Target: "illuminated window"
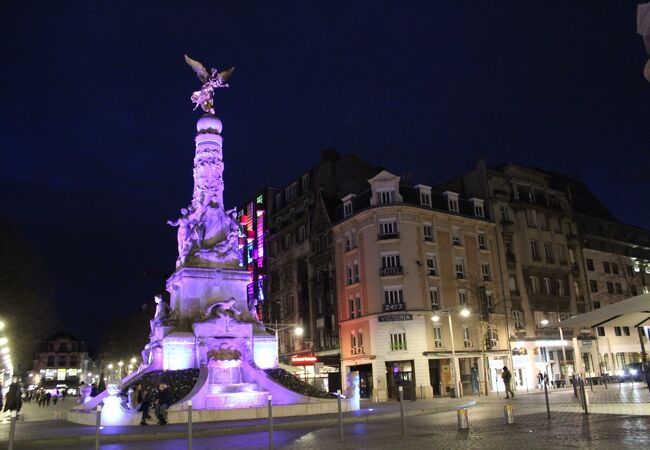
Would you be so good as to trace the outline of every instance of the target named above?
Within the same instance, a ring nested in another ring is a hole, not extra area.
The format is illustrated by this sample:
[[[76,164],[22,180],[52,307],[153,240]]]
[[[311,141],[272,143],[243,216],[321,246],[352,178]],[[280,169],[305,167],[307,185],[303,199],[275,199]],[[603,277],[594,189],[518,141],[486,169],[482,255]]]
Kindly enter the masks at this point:
[[[456,226],[452,226],[452,244],[455,246],[461,246],[462,244],[462,240],[461,235],[460,228]]]
[[[479,248],[482,250],[486,250],[488,248],[487,243],[487,237],[486,235],[481,233],[481,234],[478,235]]]
[[[524,325],[523,316],[522,312],[517,310],[513,310],[512,313],[514,325],[515,329],[520,329],[524,328]]]
[[[459,304],[464,305],[468,304],[467,303],[467,293],[466,289],[460,289],[459,288],[458,293]]]
[[[434,240],[433,237],[432,225],[430,224],[424,224],[423,226],[423,230],[424,240],[426,241],[430,241],[430,242]]]
[[[469,327],[466,325],[463,326],[463,342],[464,348],[468,348],[473,346],[472,345],[471,336]]]
[[[406,336],[404,332],[400,333],[390,333],[390,347],[391,351],[407,350]]]
[[[440,306],[439,292],[438,287],[430,287],[430,302],[432,310],[435,311],[439,310]]]
[[[434,347],[437,348],[441,348],[444,346],[442,338],[442,334],[441,327],[434,327],[433,329],[434,343]]]
[[[429,276],[437,276],[437,263],[436,256],[433,254],[427,254],[426,264],[427,266],[427,272]]]

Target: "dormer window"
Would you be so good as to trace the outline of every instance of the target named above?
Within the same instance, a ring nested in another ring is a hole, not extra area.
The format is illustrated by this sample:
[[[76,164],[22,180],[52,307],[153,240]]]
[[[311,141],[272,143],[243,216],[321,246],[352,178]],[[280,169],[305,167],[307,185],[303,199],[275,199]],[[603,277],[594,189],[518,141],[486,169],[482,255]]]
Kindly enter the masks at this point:
[[[354,211],[353,205],[353,201],[356,196],[355,194],[349,194],[342,199],[343,203],[343,210],[344,218],[346,218],[352,215]]]
[[[385,190],[387,191],[382,191],[378,192],[379,199],[379,203],[383,205],[389,204],[394,202],[395,196],[395,191],[393,190]]]
[[[297,188],[297,183],[294,182],[285,189],[285,197],[287,202],[289,202],[296,198]]]
[[[458,213],[459,211],[459,202],[458,200],[459,194],[454,192],[448,191],[446,191],[443,193],[447,199],[448,204],[448,208],[450,212]]]
[[[475,217],[485,218],[484,205],[484,200],[476,198],[473,198],[469,200],[471,200],[473,205],[474,213]]]
[[[431,194],[431,187],[419,184],[414,187],[419,190],[420,200],[420,205],[428,207],[432,207]]]

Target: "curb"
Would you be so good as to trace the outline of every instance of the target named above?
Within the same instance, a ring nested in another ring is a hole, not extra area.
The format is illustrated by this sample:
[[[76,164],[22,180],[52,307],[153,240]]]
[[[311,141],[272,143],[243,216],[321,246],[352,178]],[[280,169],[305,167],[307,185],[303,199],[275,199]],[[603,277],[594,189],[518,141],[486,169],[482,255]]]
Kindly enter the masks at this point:
[[[189,435],[186,431],[155,432],[151,433],[133,433],[102,435],[99,441],[103,444],[130,442],[137,442],[147,440],[165,440],[185,438]],[[65,446],[87,444],[95,444],[95,435],[85,435],[72,437],[23,439],[14,441],[22,447],[44,447]],[[268,427],[265,423],[258,425],[251,425],[235,426],[211,429],[194,429],[192,433],[193,437],[197,438],[268,431]],[[273,430],[284,430],[316,427],[320,428],[338,425],[338,417],[322,419],[309,419],[296,422],[274,423]],[[476,400],[466,402],[435,409],[420,409],[405,411],[405,417],[411,417],[448,412],[461,408],[468,408],[476,405]],[[351,424],[365,422],[371,422],[400,417],[400,411],[381,414],[350,416],[343,418],[343,424]]]

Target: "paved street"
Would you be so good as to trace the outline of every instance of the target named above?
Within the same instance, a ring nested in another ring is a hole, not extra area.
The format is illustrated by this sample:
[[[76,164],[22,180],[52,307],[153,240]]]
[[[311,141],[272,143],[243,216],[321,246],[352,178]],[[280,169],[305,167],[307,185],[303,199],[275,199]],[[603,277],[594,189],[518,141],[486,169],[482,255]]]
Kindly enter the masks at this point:
[[[543,393],[518,395],[510,401],[494,396],[470,399],[477,401],[477,405],[469,408],[470,431],[458,432],[455,411],[437,412],[432,406],[446,402],[447,410],[454,405],[451,399],[409,402],[405,436],[401,437],[398,403],[394,402],[378,404],[364,404],[365,410],[355,416],[349,415],[344,426],[344,443],[339,442],[335,417],[321,417],[301,422],[301,418],[276,420],[275,447],[291,449],[375,448],[379,449],[444,448],[579,448],[644,448],[650,440],[650,395],[646,387],[639,383],[635,385],[610,385],[607,389],[598,385],[590,395],[590,414],[585,417],[571,390],[552,390],[549,396],[552,414],[551,421],[547,419]],[[265,430],[266,421],[248,421],[234,423],[196,424],[193,449],[231,448],[242,449],[267,448],[269,436]],[[101,449],[173,449],[187,447],[186,426],[119,429],[108,427],[102,431],[105,439]],[[40,435],[65,436],[72,432],[91,438],[95,429],[68,424],[64,421],[39,423],[19,423],[22,429]],[[92,448],[92,440],[76,444],[69,441],[26,441],[24,433],[15,448],[60,448],[74,450]],[[510,425],[503,424],[503,407],[506,403],[512,405],[515,413],[515,423]],[[6,440],[6,425],[1,430]],[[122,442],[106,442],[111,438]]]

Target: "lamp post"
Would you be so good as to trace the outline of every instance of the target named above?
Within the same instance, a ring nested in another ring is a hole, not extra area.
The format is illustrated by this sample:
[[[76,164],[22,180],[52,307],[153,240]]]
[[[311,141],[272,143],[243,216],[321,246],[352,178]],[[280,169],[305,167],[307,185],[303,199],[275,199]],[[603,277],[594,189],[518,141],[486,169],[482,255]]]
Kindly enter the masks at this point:
[[[446,313],[448,318],[448,323],[451,340],[452,362],[453,374],[452,378],[457,395],[462,397],[462,385],[460,382],[460,371],[458,358],[456,357],[455,348],[453,325],[451,317],[452,313],[456,308],[447,308],[437,311]],[[468,317],[471,313],[469,309],[464,306],[460,311],[461,317]],[[434,322],[439,322],[440,318],[436,312],[431,319]]]

